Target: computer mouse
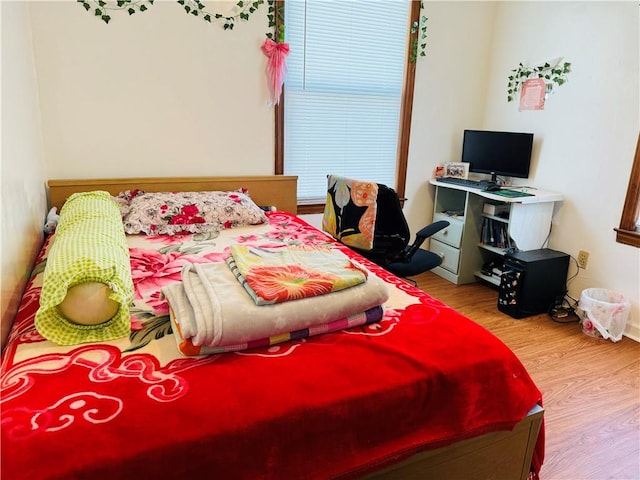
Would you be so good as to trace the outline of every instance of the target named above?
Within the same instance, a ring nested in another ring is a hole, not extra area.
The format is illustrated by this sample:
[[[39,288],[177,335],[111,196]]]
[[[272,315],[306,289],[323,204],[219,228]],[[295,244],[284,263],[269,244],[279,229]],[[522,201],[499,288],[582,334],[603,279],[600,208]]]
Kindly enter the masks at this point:
[[[492,192],[493,191],[497,191],[501,189],[500,185],[494,184],[489,184],[491,185],[487,185],[483,190],[484,191]]]

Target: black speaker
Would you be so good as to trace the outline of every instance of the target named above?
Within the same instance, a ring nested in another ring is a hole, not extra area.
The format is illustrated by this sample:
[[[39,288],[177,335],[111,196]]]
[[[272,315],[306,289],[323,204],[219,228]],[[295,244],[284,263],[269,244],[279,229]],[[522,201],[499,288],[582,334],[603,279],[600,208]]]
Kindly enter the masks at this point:
[[[540,249],[528,251],[510,253],[505,256],[504,267],[499,290],[498,303],[497,307],[500,311],[518,319],[537,314],[547,312],[555,303],[558,298],[563,298],[566,291],[566,282],[570,258],[568,254],[550,249]]]

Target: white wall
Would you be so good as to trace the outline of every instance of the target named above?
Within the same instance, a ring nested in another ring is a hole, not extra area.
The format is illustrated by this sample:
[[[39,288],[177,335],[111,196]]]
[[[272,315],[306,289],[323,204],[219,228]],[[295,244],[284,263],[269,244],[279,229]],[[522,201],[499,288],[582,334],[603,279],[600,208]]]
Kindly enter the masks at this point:
[[[632,2],[424,2],[428,21],[427,57],[418,62],[408,173],[406,212],[413,231],[431,219],[433,189],[425,184],[436,164],[460,158],[462,129],[486,127],[536,132],[532,183],[565,194],[565,200],[557,207],[550,246],[575,256],[579,248],[591,251],[590,267],[570,282],[570,293],[576,297],[586,286],[601,286],[624,292],[633,302],[634,337],[640,339],[638,302],[640,250],[615,243],[612,228],[618,223],[638,130],[638,6]],[[38,80],[48,178],[156,175],[272,174],[273,170],[273,113],[266,105],[265,58],[259,49],[267,29],[266,6],[230,33],[184,13],[175,2],[156,3],[147,13],[130,16],[115,13],[109,26],[102,23],[75,2],[29,2]],[[506,103],[507,74],[520,61],[534,64],[562,55],[574,65],[567,84],[558,89],[542,112],[518,112],[516,103]]]
[[[618,225],[639,131],[639,23],[637,2],[425,2],[425,12],[429,18],[427,58],[419,63],[417,69],[407,192],[410,202],[405,208],[413,229],[423,224],[432,209],[432,188],[424,183],[437,164],[460,159],[462,129],[469,128],[535,132],[531,177],[525,182],[546,190],[562,192],[566,200],[556,205],[549,247],[577,256],[583,248],[591,253],[588,267],[569,282],[569,294],[576,298],[588,287],[608,288],[623,293],[633,304],[627,335],[640,340],[640,314],[638,308],[640,292],[640,249],[616,243],[613,228]],[[543,111],[518,112],[517,102],[506,102],[507,76],[520,63],[536,65],[560,56],[573,64],[567,85],[555,88]],[[578,270],[572,263],[570,277]]]
[[[31,40],[31,31],[28,10],[24,2],[2,2],[0,7],[1,19],[1,60],[2,126],[1,149],[1,205],[0,209],[1,241],[0,252],[2,268],[1,299],[2,321],[1,340],[3,345],[37,252],[42,242],[42,229],[46,213],[45,181],[37,87]]]
[[[640,292],[640,249],[616,243],[614,230],[619,224],[640,127],[639,7],[637,2],[606,2],[504,2],[496,13],[496,31],[492,47],[492,61],[484,123],[485,128],[535,132],[534,158],[529,182],[542,188],[564,193],[565,199],[556,209],[550,240],[550,247],[576,256],[581,248],[590,252],[588,267],[569,283],[569,293],[578,299],[583,289],[591,287],[608,288],[622,293],[633,302],[631,336],[640,340],[640,313],[638,307]],[[518,111],[517,102],[506,103],[507,74],[520,63],[537,65],[560,56],[572,64],[567,84],[554,88],[542,111]],[[570,275],[578,270],[573,266]]]
[[[426,57],[421,58],[416,65],[416,73],[406,192],[408,202],[403,210],[414,232],[431,220],[433,204],[433,187],[427,184],[436,166],[445,162],[460,161],[463,129],[468,128],[481,128],[486,100],[486,93],[490,64],[493,23],[497,2],[443,2],[429,1],[424,3],[424,15],[428,17]]]
[[[49,2],[30,2],[35,54],[39,79],[45,148],[49,174],[56,178],[102,178],[106,177],[268,174],[274,173],[273,150],[274,125],[272,109],[267,106],[268,94],[265,78],[266,57],[259,49],[268,31],[265,5],[247,22],[238,23],[232,32],[188,14],[175,2],[157,2],[146,12],[130,16],[124,11],[111,13],[111,23],[105,24],[74,1]],[[204,2],[226,12],[230,2]]]

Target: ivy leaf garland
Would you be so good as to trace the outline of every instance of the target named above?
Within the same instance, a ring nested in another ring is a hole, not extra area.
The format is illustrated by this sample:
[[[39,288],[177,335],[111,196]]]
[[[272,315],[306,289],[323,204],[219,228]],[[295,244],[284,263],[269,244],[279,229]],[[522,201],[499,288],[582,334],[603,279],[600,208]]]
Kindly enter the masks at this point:
[[[186,13],[201,18],[205,21],[211,23],[216,22],[221,23],[224,30],[232,30],[238,20],[242,20],[247,21],[253,13],[255,13],[264,2],[264,0],[257,0],[249,1],[239,0],[234,6],[232,13],[226,14],[209,11],[201,0],[176,0],[179,5],[181,5]],[[86,11],[93,11],[95,17],[99,17],[103,21],[108,24],[111,19],[109,12],[116,11],[125,11],[130,15],[147,11],[149,7],[154,5],[156,0],[77,0],[78,3],[82,4]]]
[[[551,91],[554,83],[559,86],[567,82],[567,74],[570,72],[571,62],[564,62],[561,66],[559,62],[553,66],[547,62],[545,64],[532,67],[526,67],[520,62],[517,68],[512,70],[512,74],[508,76],[507,97],[508,102],[513,101],[523,82],[530,78],[542,78],[545,82],[547,90]]]
[[[428,18],[421,14],[419,21],[414,21],[411,26],[410,30],[411,44],[410,62],[415,63],[418,58],[426,56],[426,39],[427,37],[426,32],[427,28],[426,23]],[[423,11],[424,5],[421,1],[420,6],[421,13]]]
[[[278,43],[285,43],[285,22],[284,20],[285,16],[284,5],[281,1],[276,7],[276,0],[268,0],[268,13],[267,15],[269,28],[273,28],[274,32],[275,33],[267,32],[266,37]]]
[[[224,30],[232,30],[238,21],[248,21],[251,15],[258,10],[265,0],[254,0],[250,1],[238,0],[230,14],[223,14],[209,11],[201,0],[175,0],[183,8],[186,13],[201,18],[205,21],[211,23],[216,22],[221,23]],[[130,15],[144,12],[154,5],[155,0],[76,0],[88,11],[93,11],[95,17],[98,17],[107,24],[111,19],[110,12],[117,11],[125,11]],[[278,4],[275,0],[267,0],[269,7],[267,16],[269,29],[273,29],[273,34],[270,30],[265,36],[279,43],[285,42],[284,7],[283,3]],[[421,15],[420,21],[412,23],[410,31],[411,39],[411,50],[410,61],[415,62],[417,58],[426,56],[426,25],[427,17]],[[422,12],[424,6],[422,1],[420,7]]]

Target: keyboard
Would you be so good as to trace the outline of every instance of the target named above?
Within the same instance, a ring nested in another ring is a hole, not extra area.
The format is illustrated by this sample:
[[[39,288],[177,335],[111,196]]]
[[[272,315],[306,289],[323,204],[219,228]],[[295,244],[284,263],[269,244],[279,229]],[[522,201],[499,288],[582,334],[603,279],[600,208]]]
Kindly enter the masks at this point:
[[[466,179],[453,177],[443,177],[437,179],[437,182],[459,185],[467,187],[476,188],[483,188],[487,183],[486,181],[484,182]]]

